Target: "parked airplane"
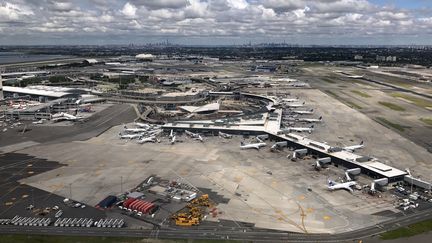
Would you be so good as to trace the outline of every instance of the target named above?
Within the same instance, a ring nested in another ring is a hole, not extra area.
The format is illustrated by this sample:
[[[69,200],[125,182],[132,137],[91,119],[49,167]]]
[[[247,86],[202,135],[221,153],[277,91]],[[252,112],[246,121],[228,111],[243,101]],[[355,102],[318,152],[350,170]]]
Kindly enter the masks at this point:
[[[185,133],[189,136],[193,138],[198,138],[199,134],[191,132],[187,130],[185,130]]]
[[[128,128],[125,124],[124,129],[124,131],[128,133],[142,133],[148,131],[148,129],[138,128]]]
[[[309,127],[288,127],[281,130],[282,133],[288,133],[293,131],[298,132],[305,132],[312,133],[313,129],[314,131],[314,127],[312,124],[312,126],[308,128]]]
[[[151,126],[148,124],[136,122],[134,124],[138,127],[143,128],[147,128],[148,130]]]
[[[293,110],[291,111],[292,113],[304,115],[305,114],[313,114],[314,110],[312,109],[308,110]]]
[[[316,122],[320,122],[322,121],[322,117],[321,115],[318,119],[314,118],[297,118],[296,121],[303,122],[313,123]]]
[[[356,145],[349,146],[342,148],[344,150],[350,152],[355,152],[355,150],[360,149],[364,147],[364,141],[361,141],[360,144]]]
[[[151,136],[149,137],[145,137],[140,139],[140,140],[137,142],[141,144],[149,142],[155,143],[156,142],[156,138],[155,136]]]
[[[240,148],[243,149],[255,149],[259,150],[261,146],[262,147],[266,146],[266,143],[256,143],[246,144],[243,142],[241,142]]]
[[[263,143],[264,141],[264,140],[268,139],[268,135],[266,134],[262,134],[264,135],[260,135],[256,136],[256,138],[259,143]]]
[[[119,133],[120,138],[123,139],[134,139],[142,137],[143,135],[142,133],[138,134],[123,134]]]
[[[294,108],[303,107],[305,104],[305,102],[301,103],[290,103],[284,104],[284,106],[290,108]]]
[[[352,193],[353,191],[354,190],[350,187],[357,185],[358,184],[354,181],[351,181],[343,183],[336,183],[336,182],[329,179],[328,182],[328,189],[332,191],[335,190],[343,189],[347,190]]]
[[[232,138],[232,135],[225,133],[219,131],[218,135],[221,137],[228,139]]]
[[[298,102],[299,101],[298,97],[296,98],[282,98],[282,102]]]

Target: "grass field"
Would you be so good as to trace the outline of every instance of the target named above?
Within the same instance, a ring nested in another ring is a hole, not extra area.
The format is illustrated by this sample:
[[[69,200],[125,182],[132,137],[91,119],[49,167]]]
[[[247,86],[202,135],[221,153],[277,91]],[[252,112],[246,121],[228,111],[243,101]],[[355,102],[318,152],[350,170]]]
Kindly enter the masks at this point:
[[[332,96],[336,98],[340,98],[337,94],[329,90],[325,90],[325,92]]]
[[[362,107],[353,102],[349,101],[346,101],[347,104],[353,108],[358,109],[362,109]]]
[[[405,111],[406,109],[402,107],[392,103],[386,102],[380,102],[382,101],[378,102],[379,104],[384,106],[390,109],[397,111]]]
[[[427,108],[432,108],[432,101],[414,96],[401,93],[393,93],[392,96],[396,98],[401,98],[409,101],[420,107]]]
[[[347,101],[335,93],[329,90],[325,90],[325,92],[331,96],[332,96],[337,99],[343,103],[344,103],[353,108],[358,109],[362,109],[362,107],[358,105],[351,101]]]
[[[96,237],[74,236],[60,236],[26,235],[0,235],[0,243],[59,243],[57,242],[66,243],[145,243],[149,242],[154,243],[220,243],[231,242],[233,241],[217,240],[165,240],[153,239],[137,238],[115,237]]]
[[[357,90],[351,90],[351,92],[356,94],[362,97],[367,98],[373,97],[368,94]]]
[[[401,132],[405,131],[406,128],[409,128],[407,127],[405,127],[399,124],[393,123],[382,117],[376,117],[376,120],[381,124],[388,127],[391,127]]]
[[[419,120],[428,125],[432,126],[432,118],[420,118]]]
[[[391,231],[381,234],[380,238],[384,240],[397,239],[397,238],[408,237],[427,232],[432,230],[432,220],[428,220],[426,221],[420,222],[412,225]]]

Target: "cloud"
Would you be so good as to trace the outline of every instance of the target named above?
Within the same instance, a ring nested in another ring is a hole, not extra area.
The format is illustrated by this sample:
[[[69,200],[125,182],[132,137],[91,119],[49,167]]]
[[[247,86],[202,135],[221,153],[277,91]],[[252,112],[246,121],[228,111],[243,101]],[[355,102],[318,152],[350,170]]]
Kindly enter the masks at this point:
[[[299,43],[309,43],[313,40],[333,40],[337,42],[345,38],[354,42],[361,38],[378,38],[389,36],[404,36],[415,44],[421,35],[430,35],[432,27],[432,10],[427,8],[417,9],[378,5],[366,0],[77,0],[73,1],[59,0],[9,0],[4,2],[0,1],[0,44],[14,43],[14,35],[26,36],[29,43],[41,36],[56,35],[56,40],[63,39],[67,43],[73,34],[75,40],[89,42],[109,39],[114,41],[124,38],[131,42],[159,38],[164,39],[168,37],[183,43],[189,43],[190,38],[196,40],[202,39],[206,44],[230,43],[234,40],[245,42],[250,40],[267,41],[294,40]],[[423,40],[429,40],[432,36],[424,36]],[[119,38],[105,38],[115,36]]]
[[[183,8],[190,4],[188,0],[134,0],[131,2],[133,2],[137,5],[141,5],[146,7],[149,9],[178,9]]]
[[[33,15],[33,12],[25,7],[15,4],[8,2],[2,2],[4,3],[0,3],[0,21],[16,21],[23,17]]]
[[[135,17],[137,9],[138,8],[134,5],[128,2],[127,2],[123,7],[121,11],[121,13],[127,17],[131,17],[129,18]]]

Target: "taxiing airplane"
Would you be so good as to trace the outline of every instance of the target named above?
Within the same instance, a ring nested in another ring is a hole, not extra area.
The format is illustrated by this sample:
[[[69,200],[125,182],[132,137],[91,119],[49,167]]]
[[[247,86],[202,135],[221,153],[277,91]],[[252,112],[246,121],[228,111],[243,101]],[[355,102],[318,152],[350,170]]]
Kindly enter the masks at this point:
[[[72,115],[62,112],[52,115],[52,121],[56,122],[63,121],[77,121],[82,119],[84,118],[80,116],[76,116]]]
[[[342,149],[349,152],[355,152],[355,150],[360,149],[364,147],[364,141],[361,141],[360,144],[351,146],[343,147]]]
[[[350,187],[357,185],[358,184],[354,181],[351,181],[343,183],[338,183],[329,179],[328,182],[328,189],[332,191],[342,189],[347,190],[352,193],[353,191],[354,190]]]
[[[297,118],[296,121],[303,122],[313,123],[317,122],[321,122],[322,121],[322,117],[321,115],[318,119],[314,118]]]
[[[291,113],[293,113],[302,115],[309,114],[313,114],[314,112],[314,110],[312,109],[308,110],[292,110]]]
[[[261,143],[256,143],[246,144],[243,142],[241,142],[240,148],[243,149],[256,149],[258,150],[262,147],[266,146],[266,143],[260,142]]]

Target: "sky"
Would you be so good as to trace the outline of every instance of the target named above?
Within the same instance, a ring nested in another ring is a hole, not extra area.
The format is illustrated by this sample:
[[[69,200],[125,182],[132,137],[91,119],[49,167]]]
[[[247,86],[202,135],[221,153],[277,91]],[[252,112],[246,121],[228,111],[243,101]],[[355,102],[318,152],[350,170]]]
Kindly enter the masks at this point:
[[[76,0],[72,1],[60,0],[0,0],[0,45],[41,45],[94,44],[98,45],[111,44],[143,44],[167,41],[177,44],[196,45],[236,45],[250,43],[282,43],[312,45],[432,45],[432,0],[426,0]]]

